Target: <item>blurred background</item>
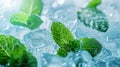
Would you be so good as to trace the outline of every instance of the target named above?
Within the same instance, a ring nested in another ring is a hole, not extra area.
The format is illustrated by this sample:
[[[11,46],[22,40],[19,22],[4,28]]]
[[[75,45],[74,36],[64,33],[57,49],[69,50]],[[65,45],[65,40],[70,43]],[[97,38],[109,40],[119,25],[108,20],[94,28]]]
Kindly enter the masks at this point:
[[[24,27],[16,26],[11,24],[9,21],[10,18],[13,13],[19,10],[20,5],[21,1],[19,0],[0,0],[0,34],[8,34],[20,39],[20,41],[24,43],[30,52],[34,53],[33,54],[37,59],[38,63],[38,67],[76,67],[75,64],[79,64],[79,67],[120,67],[120,4],[120,0],[102,0],[102,2],[97,8],[103,12],[106,16],[109,22],[109,28],[107,32],[100,32],[94,29],[92,29],[83,25],[83,24],[79,22],[77,16],[77,12],[86,6],[90,0],[42,0],[43,2],[43,8],[42,13],[40,17],[43,21],[42,25],[40,25],[38,29],[32,30],[32,31]],[[65,58],[58,56],[55,55],[57,50],[58,50],[59,46],[57,46],[57,45],[52,38],[51,32],[50,30],[51,24],[53,21],[57,21],[61,22],[70,29],[70,30],[73,34],[75,38],[77,38],[90,37],[95,38],[102,44],[103,48],[99,55],[98,55],[94,58],[93,59],[90,55],[87,51],[81,51],[74,53],[69,53],[69,55]],[[80,61],[81,59],[82,61],[82,62]]]

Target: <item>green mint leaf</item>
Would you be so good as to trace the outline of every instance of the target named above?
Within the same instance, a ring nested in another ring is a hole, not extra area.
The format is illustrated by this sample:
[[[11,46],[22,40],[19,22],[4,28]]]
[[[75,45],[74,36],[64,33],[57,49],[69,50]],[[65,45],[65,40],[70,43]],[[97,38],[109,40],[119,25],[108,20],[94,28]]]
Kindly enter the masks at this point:
[[[58,49],[57,54],[63,57],[66,57],[67,55],[67,51],[63,48],[59,48],[59,51]]]
[[[100,3],[101,5],[101,0],[92,0],[88,3],[87,7],[95,7],[99,5]]]
[[[17,12],[13,14],[10,19],[10,22],[15,25],[23,26],[27,26],[27,21],[29,17],[29,16],[25,14],[20,12]]]
[[[101,49],[102,51],[102,46],[96,39],[92,38],[84,38],[80,39],[80,48],[81,50],[85,50],[89,52],[93,58],[94,57],[99,53],[100,53]]]
[[[51,28],[53,38],[58,45],[62,48],[63,48],[67,45],[65,44],[70,44],[68,43],[74,40],[72,33],[68,30],[69,29],[65,27],[62,23],[58,22],[53,22]]]
[[[17,39],[11,36],[8,36],[8,35],[0,35],[0,64],[4,65],[7,64],[11,57],[16,57],[16,55],[21,56],[18,51],[16,50],[15,49],[17,48],[17,46],[20,48],[21,47],[21,49],[23,49],[26,50],[26,47],[22,43],[20,43],[20,41]],[[15,54],[15,56],[14,55]],[[16,53],[16,54],[15,53]],[[4,61],[4,62],[3,62]]]
[[[10,22],[15,25],[22,26],[26,27],[32,30],[38,28],[39,26],[40,24],[41,26],[42,20],[40,19],[41,18],[36,15],[31,15],[29,16],[25,14],[20,12],[17,12],[13,14],[10,19]]]
[[[43,5],[42,0],[22,0],[22,4],[21,5],[20,10],[28,15],[35,14],[41,14],[42,9]]]
[[[89,28],[95,29],[102,32],[106,32],[108,30],[109,26],[108,21],[105,14],[96,8],[92,7],[86,7],[88,8],[83,8],[82,10],[77,13],[78,17],[78,20],[83,23],[86,27],[91,27]]]
[[[15,13],[11,16],[10,21],[13,25],[16,25],[26,27],[32,30],[37,28],[41,25],[42,21],[39,16],[41,13],[42,9],[43,5],[42,7],[43,3],[42,5],[42,0],[22,0],[22,3],[19,11]]]

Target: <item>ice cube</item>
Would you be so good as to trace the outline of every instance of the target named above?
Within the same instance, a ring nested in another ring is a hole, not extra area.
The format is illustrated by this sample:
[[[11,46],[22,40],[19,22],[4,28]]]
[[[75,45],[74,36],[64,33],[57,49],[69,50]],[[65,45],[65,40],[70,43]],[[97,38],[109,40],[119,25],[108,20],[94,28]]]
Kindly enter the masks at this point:
[[[120,57],[120,51],[119,53],[120,49],[120,48],[119,44],[117,44],[114,42],[107,42],[105,46],[103,47],[106,47],[108,49],[112,52],[112,56],[116,57]]]
[[[112,56],[112,52],[109,50],[105,48],[102,48],[102,51],[93,59],[101,61],[105,61]],[[102,58],[102,59],[101,60],[101,58]]]
[[[42,30],[37,29],[39,30],[33,31],[25,35],[24,38],[25,43],[31,53],[32,52],[33,54],[37,54],[40,53],[38,54],[43,53],[48,53],[52,54],[56,53],[57,49],[57,47],[58,47],[54,41],[50,32],[45,29],[40,29]]]
[[[93,62],[92,61],[93,58],[92,57],[87,51],[83,51],[81,50],[75,53],[71,52],[73,53],[71,53],[67,56],[68,58],[73,60],[75,63],[77,67],[90,67]]]
[[[107,63],[103,61],[97,61],[96,63],[95,61],[92,67],[107,67]]]
[[[108,32],[104,34],[104,38],[105,38],[107,42],[115,42],[116,39],[120,39],[120,29],[119,31],[120,22],[111,22],[110,25]]]
[[[57,55],[43,54],[41,56],[42,61],[41,65],[43,66],[41,67],[75,67],[75,65],[73,61],[69,59],[62,57],[61,57]]]
[[[108,67],[120,67],[120,58],[114,57],[110,58],[108,60]]]

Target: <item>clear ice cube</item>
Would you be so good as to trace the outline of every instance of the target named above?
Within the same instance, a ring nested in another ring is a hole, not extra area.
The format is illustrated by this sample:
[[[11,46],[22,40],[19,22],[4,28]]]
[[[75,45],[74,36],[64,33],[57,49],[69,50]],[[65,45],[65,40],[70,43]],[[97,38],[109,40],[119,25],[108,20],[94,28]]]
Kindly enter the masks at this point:
[[[80,51],[73,53],[74,52],[69,53],[69,56],[68,54],[67,58],[72,59],[75,63],[77,67],[90,67],[93,62],[92,59],[93,59],[91,55],[86,51],[84,51],[80,50]]]
[[[108,67],[120,67],[120,58],[114,57],[110,58],[109,57],[108,63]]]
[[[73,61],[69,59],[62,57],[61,57],[57,55],[43,54],[41,56],[41,61],[42,59],[41,63],[42,67],[75,67],[75,65]]]
[[[33,54],[37,54],[40,53],[38,54],[43,53],[48,53],[52,54],[56,53],[57,47],[58,47],[56,43],[54,41],[50,32],[45,29],[41,29],[40,31],[39,29],[34,31],[33,31],[25,35],[24,38],[25,43],[28,48],[28,50],[32,52]]]

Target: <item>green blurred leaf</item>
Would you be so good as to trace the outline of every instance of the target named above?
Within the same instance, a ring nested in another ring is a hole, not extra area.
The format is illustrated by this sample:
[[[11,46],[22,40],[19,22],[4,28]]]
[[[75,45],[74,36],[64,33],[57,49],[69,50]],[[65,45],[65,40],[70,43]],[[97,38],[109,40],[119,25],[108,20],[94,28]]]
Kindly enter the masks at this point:
[[[62,48],[65,48],[63,47],[67,44],[70,44],[68,43],[74,40],[72,33],[68,30],[69,29],[65,27],[62,23],[58,22],[53,22],[51,28],[53,38],[58,45]]]
[[[78,17],[78,20],[83,23],[86,27],[91,27],[89,28],[95,29],[102,32],[106,32],[108,30],[109,26],[108,21],[105,14],[96,8],[92,7],[86,7],[88,8],[83,8],[82,10],[77,13]]]
[[[42,20],[40,19],[41,18],[36,15],[31,15],[29,16],[23,13],[19,12],[15,13],[11,16],[10,22],[15,25],[28,27],[28,28],[32,30],[38,28],[39,26],[40,24],[41,26]]]
[[[11,64],[8,66],[13,67],[37,67],[37,63],[36,59],[32,54],[27,51],[25,46],[23,45],[25,44],[23,44],[17,39],[12,36],[6,35],[0,35],[0,64],[5,65],[8,63]]]
[[[96,39],[92,38],[83,38],[81,39],[80,40],[80,46],[81,50],[85,50],[89,52],[90,53],[92,57],[94,57],[98,54],[99,54],[102,49],[102,46]]]
[[[42,0],[22,0],[22,4],[21,5],[20,10],[28,15],[35,14],[39,14],[37,15],[41,14],[42,9],[43,5]]]
[[[15,25],[22,26],[26,27],[32,30],[37,28],[41,25],[42,21],[39,16],[41,13],[42,9],[43,5],[42,7],[43,3],[42,5],[42,0],[22,0],[22,3],[19,11],[13,14],[10,19],[10,22]]]
[[[27,26],[27,21],[29,17],[29,16],[25,14],[20,12],[17,12],[13,14],[10,19],[10,22],[15,25],[23,26]]]
[[[95,7],[101,4],[102,1],[100,0],[92,0],[88,3],[87,7]]]

